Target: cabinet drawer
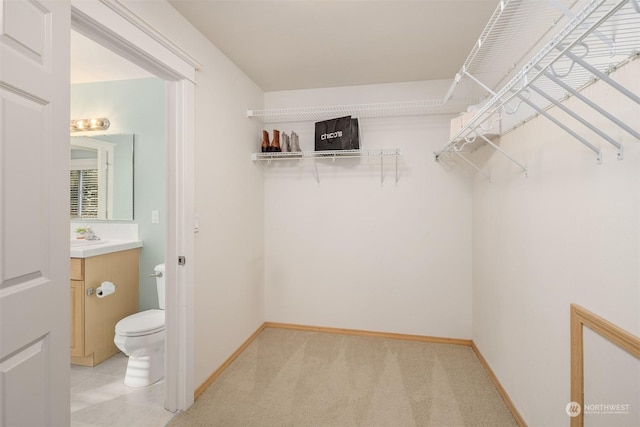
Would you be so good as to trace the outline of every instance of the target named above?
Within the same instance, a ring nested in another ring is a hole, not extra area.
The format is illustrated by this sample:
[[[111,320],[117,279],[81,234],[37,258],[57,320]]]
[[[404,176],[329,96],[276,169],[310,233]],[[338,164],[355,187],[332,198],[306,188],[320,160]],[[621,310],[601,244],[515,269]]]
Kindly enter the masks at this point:
[[[83,265],[84,267],[83,259],[79,258],[70,258],[70,280],[83,280],[84,276]]]

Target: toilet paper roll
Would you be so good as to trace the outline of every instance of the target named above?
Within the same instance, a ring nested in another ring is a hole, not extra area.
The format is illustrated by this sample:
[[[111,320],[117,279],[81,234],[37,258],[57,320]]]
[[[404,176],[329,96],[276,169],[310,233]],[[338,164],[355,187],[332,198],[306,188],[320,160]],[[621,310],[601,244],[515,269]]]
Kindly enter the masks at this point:
[[[101,283],[101,285],[97,288],[96,293],[96,294],[98,298],[103,298],[114,293],[116,289],[116,286],[111,282],[106,281]]]

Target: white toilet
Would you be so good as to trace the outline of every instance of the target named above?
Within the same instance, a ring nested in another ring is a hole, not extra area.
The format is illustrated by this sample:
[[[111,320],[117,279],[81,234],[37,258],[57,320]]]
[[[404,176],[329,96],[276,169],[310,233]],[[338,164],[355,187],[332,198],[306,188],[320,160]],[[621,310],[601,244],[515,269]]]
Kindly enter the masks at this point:
[[[135,387],[143,387],[153,384],[164,377],[165,318],[165,264],[160,264],[154,268],[158,293],[158,299],[160,309],[153,309],[140,312],[129,316],[116,323],[114,343],[121,351],[129,357],[124,383],[128,386]]]

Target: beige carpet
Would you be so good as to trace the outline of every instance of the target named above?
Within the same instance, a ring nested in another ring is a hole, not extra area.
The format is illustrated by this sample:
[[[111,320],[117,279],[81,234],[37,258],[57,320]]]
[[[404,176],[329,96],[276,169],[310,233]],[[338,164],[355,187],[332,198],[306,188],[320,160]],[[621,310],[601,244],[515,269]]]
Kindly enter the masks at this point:
[[[517,424],[470,347],[462,346],[291,330],[266,328],[211,385],[188,411],[177,415],[167,426],[386,426],[513,426]]]

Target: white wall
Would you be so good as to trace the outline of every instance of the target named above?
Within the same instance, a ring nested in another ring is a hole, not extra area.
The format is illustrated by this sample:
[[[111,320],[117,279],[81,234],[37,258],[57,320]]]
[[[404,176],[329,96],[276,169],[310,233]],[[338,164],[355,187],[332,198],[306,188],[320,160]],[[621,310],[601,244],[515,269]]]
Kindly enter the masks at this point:
[[[380,158],[317,162],[318,184],[313,163],[283,162],[265,166],[265,253],[266,321],[459,338],[471,338],[471,181],[464,171],[448,171],[435,162],[433,153],[448,140],[450,116],[431,116],[360,119],[361,148],[401,148],[404,154],[399,160],[399,181],[395,184],[395,159],[384,158],[384,182],[381,187]],[[441,98],[448,88],[448,81],[365,86],[266,93],[265,108],[383,102]],[[269,130],[277,128],[288,133],[293,129],[300,135],[302,150],[313,150],[314,122],[267,125]]]
[[[264,321],[263,246],[263,178],[252,163],[249,154],[261,138],[261,123],[246,118],[246,108],[262,108],[263,92],[165,1],[126,1],[127,5],[143,19],[199,61],[204,66],[197,72],[195,89],[196,105],[196,210],[199,215],[200,232],[196,236],[195,339],[196,343],[195,380],[196,387],[204,382]]]
[[[594,153],[544,118],[537,118],[502,138],[501,147],[528,165],[529,177],[524,177],[517,167],[489,147],[477,151],[477,161],[493,174],[491,184],[479,175],[475,181],[473,196],[473,339],[530,426],[568,425],[565,405],[570,401],[570,349],[569,304],[577,303],[631,332],[640,336],[640,220],[640,143],[573,98],[567,103],[600,128],[608,132],[624,144],[624,160],[618,162],[614,148],[574,122],[569,125],[603,148],[605,162],[598,166]],[[589,415],[589,425],[640,425],[640,362],[624,355],[614,358],[610,355],[621,352],[587,335],[585,361],[586,403],[630,403],[630,415],[599,416]],[[586,95],[638,130],[639,107],[600,81],[584,91]],[[640,94],[640,61],[636,60],[614,74],[615,78]],[[562,113],[555,109],[550,112],[560,118]],[[607,393],[606,387],[616,389],[616,394]]]

